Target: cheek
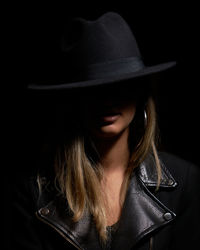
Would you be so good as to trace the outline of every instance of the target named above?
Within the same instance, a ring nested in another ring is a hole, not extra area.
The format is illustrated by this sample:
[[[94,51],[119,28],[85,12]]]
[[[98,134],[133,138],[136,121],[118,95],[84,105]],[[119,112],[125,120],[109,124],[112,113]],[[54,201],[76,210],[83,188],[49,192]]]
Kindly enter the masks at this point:
[[[124,108],[126,109],[121,110],[121,116],[117,121],[112,124],[105,126],[94,126],[92,130],[93,134],[97,136],[106,137],[111,137],[116,136],[120,134],[127,129],[134,118],[136,110],[135,106],[132,106],[128,107]]]
[[[88,130],[89,128],[89,130],[93,127],[95,126],[95,113],[96,113],[94,109],[88,106],[84,107],[83,108],[81,111],[81,116],[82,120],[81,118],[82,125],[84,128]]]
[[[123,110],[122,108],[121,114],[122,112],[122,120],[121,118],[122,123],[125,123],[123,124],[128,126],[131,123],[134,118],[136,111],[136,106],[133,104],[131,105],[126,106]]]

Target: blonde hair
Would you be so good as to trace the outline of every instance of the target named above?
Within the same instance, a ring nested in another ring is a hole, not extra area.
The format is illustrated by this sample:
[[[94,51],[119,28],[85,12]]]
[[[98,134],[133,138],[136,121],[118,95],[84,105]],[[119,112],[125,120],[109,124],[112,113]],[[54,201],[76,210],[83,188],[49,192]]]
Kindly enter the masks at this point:
[[[59,147],[56,154],[55,162],[56,180],[62,193],[67,200],[72,213],[72,218],[75,223],[80,220],[86,211],[89,211],[92,215],[96,225],[101,241],[105,243],[107,238],[106,227],[107,216],[106,209],[106,198],[104,193],[102,190],[101,182],[103,175],[102,168],[98,161],[89,155],[88,155],[86,143],[87,138],[81,135],[76,135],[63,146],[65,147]],[[159,188],[161,172],[160,164],[155,144],[156,138],[156,113],[153,99],[149,97],[146,103],[145,108],[147,118],[144,125],[144,117],[142,112],[143,126],[143,130],[139,139],[133,143],[129,165],[127,169],[121,190],[121,204],[123,204],[131,174],[134,168],[140,164],[150,152],[154,155],[157,171],[157,188]],[[136,129],[136,122],[133,120],[132,130]],[[131,133],[130,133],[129,138],[131,146],[132,140]],[[95,150],[91,143],[91,148],[95,151]]]

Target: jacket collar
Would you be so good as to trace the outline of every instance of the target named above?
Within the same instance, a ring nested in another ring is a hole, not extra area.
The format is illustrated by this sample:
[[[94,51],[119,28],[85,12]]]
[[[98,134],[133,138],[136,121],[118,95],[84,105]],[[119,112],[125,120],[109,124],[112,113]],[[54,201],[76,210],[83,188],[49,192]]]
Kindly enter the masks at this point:
[[[145,168],[146,170],[146,165],[142,164],[136,173],[132,177],[126,198],[120,220],[119,228],[117,232],[113,241],[113,249],[130,249],[138,243],[141,239],[149,234],[155,230],[167,224],[175,218],[175,213],[168,208],[156,198],[156,197],[147,187],[151,182],[151,187],[156,187],[156,179],[149,182],[149,179],[147,179],[143,182],[144,177],[141,173]],[[173,187],[166,184],[165,188]]]
[[[151,155],[149,155],[140,165],[138,169],[138,176],[145,185],[150,188],[152,187],[152,188],[157,186],[157,176],[156,165],[154,157]],[[167,168],[164,164],[160,158],[161,170],[161,175],[160,188],[173,188],[177,186],[177,183]]]
[[[154,194],[149,190],[153,187],[156,187],[157,179],[155,164],[152,157],[150,156],[133,172],[129,186],[123,208],[120,220],[118,224],[118,228],[114,236],[112,244],[112,249],[128,249],[135,245],[145,236],[149,234],[153,231],[167,224],[174,219],[175,214],[156,198]],[[98,239],[98,235],[94,224],[90,214],[85,214],[81,220],[76,223],[73,223],[69,212],[66,208],[66,201],[58,197],[38,210],[36,214],[39,219],[52,227],[64,237],[79,249],[90,250],[97,249],[95,250],[101,249]],[[178,185],[165,166],[161,163],[162,169],[161,188],[171,189]]]

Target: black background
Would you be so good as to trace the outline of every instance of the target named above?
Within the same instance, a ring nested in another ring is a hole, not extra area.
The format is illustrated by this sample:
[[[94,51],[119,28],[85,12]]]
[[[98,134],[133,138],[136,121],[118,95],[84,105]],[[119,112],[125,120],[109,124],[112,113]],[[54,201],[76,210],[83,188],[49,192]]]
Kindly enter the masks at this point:
[[[25,90],[26,86],[31,80],[40,76],[44,71],[48,71],[54,61],[58,52],[58,40],[60,35],[68,22],[72,17],[79,16],[89,19],[96,19],[105,12],[110,11],[115,11],[122,15],[131,27],[139,45],[142,55],[147,65],[152,65],[170,61],[176,61],[177,65],[175,69],[165,72],[162,81],[159,85],[157,90],[158,96],[158,120],[160,129],[162,148],[198,165],[200,164],[199,151],[199,89],[198,85],[199,81],[197,58],[198,49],[197,45],[198,29],[198,24],[196,19],[195,6],[181,4],[177,1],[168,1],[164,3],[160,1],[143,1],[122,1],[117,3],[97,1],[89,2],[81,1],[65,2],[65,4],[43,3],[29,2],[20,6],[18,4],[12,16],[12,22],[11,37],[9,41],[10,50],[14,52],[11,57],[11,61],[14,67],[12,74],[14,80],[9,84],[10,88],[11,112],[9,115],[11,120],[9,128],[13,136],[9,142],[12,148],[17,154],[17,171],[21,165],[28,168],[38,150],[37,148],[41,141],[45,133],[45,127],[49,121],[45,121],[46,113],[42,106],[41,100],[37,99],[29,99]]]
[[[115,11],[122,15],[132,28],[146,64],[152,65],[174,60],[178,63],[175,69],[165,73],[157,89],[158,97],[158,120],[160,129],[162,148],[200,166],[199,148],[200,134],[199,129],[200,125],[199,112],[199,70],[199,25],[198,14],[199,8],[190,1],[147,1],[143,0],[137,1],[105,1],[75,1],[55,2],[32,1],[8,3],[8,6],[2,8],[2,39],[7,43],[1,47],[6,56],[3,66],[8,66],[8,72],[0,85],[8,88],[8,97],[2,96],[2,110],[7,114],[1,121],[4,126],[1,130],[6,143],[1,143],[8,153],[5,158],[2,168],[7,174],[3,176],[5,205],[5,225],[9,225],[8,221],[10,217],[10,207],[8,203],[12,197],[11,193],[12,187],[12,178],[16,180],[16,175],[30,170],[34,164],[40,150],[39,146],[45,136],[47,128],[52,121],[47,117],[53,105],[53,101],[49,110],[44,100],[30,99],[25,90],[30,80],[36,78],[51,66],[57,53],[57,43],[60,35],[65,25],[72,17],[79,16],[89,19],[95,19],[107,11]],[[3,238],[8,242],[7,235]],[[9,226],[4,226],[5,232]],[[7,31],[4,36],[3,30]]]

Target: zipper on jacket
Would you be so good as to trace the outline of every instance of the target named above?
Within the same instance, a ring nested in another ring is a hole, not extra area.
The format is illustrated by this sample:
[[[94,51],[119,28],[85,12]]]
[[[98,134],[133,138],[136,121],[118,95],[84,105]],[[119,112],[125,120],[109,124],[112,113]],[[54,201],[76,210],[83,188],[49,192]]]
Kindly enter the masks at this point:
[[[50,223],[46,220],[42,218],[36,213],[36,217],[41,221],[46,224],[52,228],[57,232],[67,241],[75,247],[76,249],[83,250],[83,249],[79,247],[70,239],[63,233],[55,226],[54,225]]]

